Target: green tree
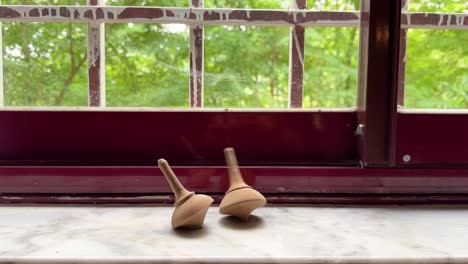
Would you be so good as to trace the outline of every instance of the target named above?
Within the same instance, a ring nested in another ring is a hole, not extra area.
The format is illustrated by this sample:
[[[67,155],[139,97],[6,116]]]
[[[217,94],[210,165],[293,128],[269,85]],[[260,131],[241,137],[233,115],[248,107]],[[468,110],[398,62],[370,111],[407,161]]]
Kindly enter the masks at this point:
[[[87,106],[87,94],[86,24],[72,23],[15,23],[2,23],[3,37],[5,106]],[[187,107],[189,94],[189,29],[183,25],[130,24],[106,24],[106,99],[109,106]],[[204,99],[206,107],[242,107],[287,108],[290,27],[226,26],[206,26],[205,31],[205,84]],[[429,30],[411,29],[408,34],[405,103],[406,107],[441,108],[468,108],[468,49],[466,45],[468,34],[467,30]],[[305,45],[304,107],[349,107],[355,105],[359,35],[359,28],[306,28]],[[205,0],[205,7],[253,8],[288,9],[289,0]],[[410,11],[451,12],[467,12],[464,0],[410,0]],[[359,10],[359,0],[309,0],[306,8],[314,10]],[[106,5],[188,6],[188,0],[108,0]],[[51,4],[84,5],[86,0],[3,0],[2,4]]]

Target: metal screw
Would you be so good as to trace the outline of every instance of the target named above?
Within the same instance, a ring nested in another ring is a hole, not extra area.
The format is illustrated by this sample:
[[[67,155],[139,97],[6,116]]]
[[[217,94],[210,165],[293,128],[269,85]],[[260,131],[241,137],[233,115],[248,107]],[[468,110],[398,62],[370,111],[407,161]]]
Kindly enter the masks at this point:
[[[411,160],[411,156],[408,154],[404,154],[402,158],[404,162],[410,162]]]

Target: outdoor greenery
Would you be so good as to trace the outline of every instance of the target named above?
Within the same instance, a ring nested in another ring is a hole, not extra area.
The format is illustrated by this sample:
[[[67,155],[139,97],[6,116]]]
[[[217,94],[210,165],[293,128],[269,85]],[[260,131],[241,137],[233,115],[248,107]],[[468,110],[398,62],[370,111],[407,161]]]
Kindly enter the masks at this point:
[[[3,42],[4,96],[5,106],[87,106],[87,91],[86,24],[68,23],[4,23],[2,24]],[[188,107],[189,89],[189,29],[184,25],[131,24],[106,24],[106,101],[108,106]],[[288,74],[290,31],[289,27],[206,26],[205,31],[205,56],[204,103],[206,107],[243,107],[286,108],[288,98]],[[411,29],[408,34],[406,64],[405,106],[419,108],[468,108],[468,30],[443,30]],[[306,28],[304,91],[304,107],[350,107],[355,106],[359,39],[359,28]],[[468,12],[465,0],[410,0],[410,11]],[[275,9],[288,8],[289,0],[205,0],[205,7],[271,8]],[[308,0],[308,10],[359,10],[359,0]],[[107,5],[188,6],[188,0],[107,0]],[[2,4],[86,4],[84,0],[2,0]]]

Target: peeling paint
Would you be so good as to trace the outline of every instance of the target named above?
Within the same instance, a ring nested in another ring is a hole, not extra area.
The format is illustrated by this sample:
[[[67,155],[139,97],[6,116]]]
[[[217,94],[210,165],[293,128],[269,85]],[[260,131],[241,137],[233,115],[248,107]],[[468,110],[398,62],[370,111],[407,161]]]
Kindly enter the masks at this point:
[[[292,30],[293,34],[292,34],[294,39],[296,50],[297,53],[302,67],[304,67],[304,54],[302,53],[299,45],[300,45],[297,35],[296,30]]]
[[[0,20],[5,21],[20,20],[24,19],[32,21],[61,21],[84,22],[97,21],[95,22],[118,23],[132,22],[151,23],[159,22],[163,23],[232,24],[243,24],[284,25],[301,23],[328,23],[332,21],[340,24],[351,22],[357,26],[359,21],[359,12],[328,12],[297,10],[260,10],[238,9],[215,9],[193,8],[171,8],[149,7],[125,7],[81,6],[37,6],[30,5],[26,6],[2,6],[3,11],[0,15]],[[327,19],[316,19],[321,13],[326,15]],[[316,13],[311,16],[306,15],[311,13]],[[311,21],[307,21],[308,16]],[[342,19],[346,17],[351,19]]]
[[[441,15],[440,14],[439,19],[438,26],[442,25],[443,21],[443,16]]]
[[[96,63],[99,59],[100,57],[100,34],[99,29],[95,27],[91,27],[90,30],[88,37],[88,68],[95,67],[96,67]]]
[[[271,10],[227,9],[183,8],[137,7],[81,6],[15,6],[5,5],[0,7],[0,21],[14,21],[23,20],[40,22],[44,21],[61,22],[59,21],[110,23],[126,23],[130,22],[143,23],[179,23],[201,25],[260,25],[273,26],[298,24],[303,26],[358,27],[360,13],[355,11],[322,11],[300,10]],[[464,23],[468,14],[423,13],[413,13],[403,12],[407,19],[402,19],[404,27],[421,28],[468,28],[468,23]]]
[[[190,48],[191,68],[191,79],[190,77],[191,86],[190,84],[191,89],[190,94],[191,92],[191,104],[193,105],[197,105],[198,103],[198,96],[197,98],[198,92],[198,86],[196,60],[196,47],[195,43],[197,37],[194,30],[191,30],[190,35],[191,33],[190,40]]]
[[[463,15],[453,15],[457,18],[456,19],[457,26],[462,26],[463,24],[465,15],[461,14]]]
[[[360,12],[352,11],[321,11],[301,10],[229,9],[186,8],[134,7],[80,6],[15,6],[5,5],[0,7],[0,21],[32,21],[41,22],[45,21],[58,22],[68,21],[75,22],[98,23],[180,23],[194,25],[253,25],[276,26],[298,25],[310,27],[359,27]],[[402,19],[404,28],[455,28],[468,29],[467,14],[439,13],[415,13],[403,12]]]
[[[459,13],[453,14],[455,13],[410,13],[404,12],[402,19],[402,28],[422,28],[445,29],[468,29],[468,23],[465,23],[465,21],[468,16],[468,14]]]
[[[109,14],[112,14],[114,19],[118,17],[125,9],[120,8],[104,7],[87,7],[59,6],[53,7],[49,6],[5,6],[2,8],[7,8],[8,12],[5,13],[10,13],[15,12],[19,14],[20,18],[27,19],[50,18],[50,19],[59,21],[65,18],[70,18],[73,20],[98,20],[97,15],[98,12],[103,14],[103,19],[109,19]],[[1,18],[3,19],[7,19],[8,14]],[[89,12],[91,16],[87,15]],[[18,17],[11,17],[14,18]]]

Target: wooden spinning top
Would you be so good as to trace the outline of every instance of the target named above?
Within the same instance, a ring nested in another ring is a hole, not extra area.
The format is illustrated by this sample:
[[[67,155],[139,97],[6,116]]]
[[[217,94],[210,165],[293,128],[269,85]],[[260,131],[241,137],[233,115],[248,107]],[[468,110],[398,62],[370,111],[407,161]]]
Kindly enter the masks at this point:
[[[193,228],[202,228],[207,211],[214,200],[206,195],[196,194],[185,189],[176,176],[170,167],[167,161],[163,159],[159,159],[158,164],[175,195],[175,201],[174,206],[176,207],[172,216],[172,228],[186,227]]]
[[[265,206],[267,202],[265,197],[260,193],[244,182],[237,163],[237,159],[233,148],[226,148],[224,151],[226,162],[228,166],[228,170],[230,186],[220,204],[219,211],[223,214],[235,216],[245,220],[248,218],[252,211],[259,207]]]

